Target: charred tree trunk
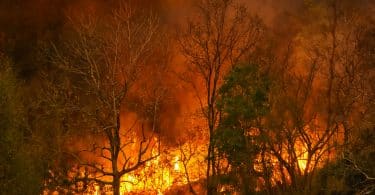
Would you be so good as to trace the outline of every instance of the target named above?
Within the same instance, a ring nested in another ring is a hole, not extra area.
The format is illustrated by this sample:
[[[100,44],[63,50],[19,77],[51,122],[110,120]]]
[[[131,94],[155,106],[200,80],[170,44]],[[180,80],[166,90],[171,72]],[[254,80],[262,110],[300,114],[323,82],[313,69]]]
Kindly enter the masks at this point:
[[[115,138],[111,143],[112,147],[112,167],[113,179],[112,181],[113,195],[120,195],[120,180],[121,176],[118,170],[117,164],[118,154],[117,149],[118,149]]]
[[[112,184],[113,186],[113,195],[120,195],[120,177],[117,173],[117,175],[114,175]]]
[[[215,181],[214,183],[215,178],[215,174],[214,170],[215,168],[214,151],[213,136],[214,128],[211,116],[213,116],[212,113],[211,114],[213,108],[210,108],[209,115],[209,120],[208,118],[209,126],[209,144],[207,156],[207,170],[206,174],[207,182],[207,194],[212,195],[210,194],[215,194]]]
[[[196,94],[200,104],[200,108],[204,117],[207,122],[207,127],[209,140],[207,154],[206,184],[207,194],[217,194],[217,189],[218,179],[217,175],[219,174],[218,168],[220,164],[215,152],[214,140],[213,135],[215,131],[217,120],[217,112],[216,105],[217,91],[226,69],[235,66],[240,59],[242,57],[252,50],[260,37],[261,27],[260,23],[247,12],[245,6],[237,6],[237,2],[224,0],[201,0],[196,3],[198,21],[194,20],[188,22],[188,28],[179,40],[183,54],[189,62],[191,77],[187,81],[192,84],[195,89],[199,88],[195,82],[196,72],[203,81],[205,93],[202,97],[200,93],[197,89]]]

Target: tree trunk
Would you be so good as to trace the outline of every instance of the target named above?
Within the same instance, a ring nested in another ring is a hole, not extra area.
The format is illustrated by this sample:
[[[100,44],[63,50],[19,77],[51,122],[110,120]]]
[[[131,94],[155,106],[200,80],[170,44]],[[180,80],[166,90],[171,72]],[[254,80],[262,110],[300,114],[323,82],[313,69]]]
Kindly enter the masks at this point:
[[[214,108],[212,103],[208,103],[209,105],[209,114],[208,118],[209,134],[209,141],[208,154],[207,163],[208,161],[207,167],[207,171],[206,175],[207,179],[207,194],[210,195],[216,194],[216,186],[217,188],[216,179],[215,165],[214,150],[214,142],[213,138],[214,128]]]
[[[211,147],[212,149],[211,135],[208,136],[210,136],[209,141],[210,139],[209,144],[207,158],[207,164],[206,179],[207,187],[206,185],[207,189],[207,195],[209,195],[213,194],[212,181],[211,175],[210,171],[212,166],[211,165],[212,161],[211,156],[212,156],[211,151],[212,151]]]
[[[121,176],[118,170],[117,164],[118,160],[118,151],[120,150],[119,145],[120,141],[118,136],[115,134],[114,138],[112,139],[113,141],[111,142],[112,148],[112,165],[113,181],[112,185],[113,189],[113,195],[120,195],[120,180]],[[118,129],[119,127],[119,117],[118,115],[117,119]],[[118,130],[117,133],[120,131],[117,129]]]
[[[119,175],[115,175],[113,178],[113,185],[112,183],[113,191],[113,195],[120,195],[120,177]]]

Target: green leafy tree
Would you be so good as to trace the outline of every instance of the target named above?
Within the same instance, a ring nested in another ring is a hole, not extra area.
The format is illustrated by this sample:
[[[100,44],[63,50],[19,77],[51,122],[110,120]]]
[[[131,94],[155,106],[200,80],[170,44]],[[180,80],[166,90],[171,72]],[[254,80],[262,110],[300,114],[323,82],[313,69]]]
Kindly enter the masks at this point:
[[[0,56],[0,135],[0,194],[40,194],[43,183],[43,173],[40,158],[39,148],[33,143],[32,136],[29,134],[27,126],[25,110],[23,89],[16,77],[12,69],[11,63],[8,58]]]
[[[231,168],[228,175],[229,182],[235,184],[235,187],[240,189],[243,193],[248,194],[255,189],[254,177],[250,176],[258,173],[254,169],[254,165],[256,156],[261,153],[262,147],[262,118],[269,112],[268,95],[270,87],[270,82],[266,75],[262,73],[258,65],[254,64],[243,64],[234,68],[226,78],[224,83],[219,92],[220,95],[216,106],[221,113],[221,119],[215,134],[215,146],[219,152],[221,158],[226,158]]]
[[[181,52],[187,61],[187,70],[184,76],[184,80],[191,84],[199,101],[201,113],[207,122],[207,127],[209,139],[207,154],[207,168],[206,172],[207,182],[207,193],[212,194],[216,193],[217,189],[215,178],[218,174],[218,170],[216,155],[213,145],[213,135],[216,129],[218,121],[218,111],[215,106],[218,95],[218,90],[228,69],[236,64],[246,55],[252,52],[262,36],[263,30],[262,22],[248,11],[246,6],[234,0],[200,0],[195,3],[196,11],[191,19],[187,23],[186,29],[182,31],[179,40],[181,48]]]

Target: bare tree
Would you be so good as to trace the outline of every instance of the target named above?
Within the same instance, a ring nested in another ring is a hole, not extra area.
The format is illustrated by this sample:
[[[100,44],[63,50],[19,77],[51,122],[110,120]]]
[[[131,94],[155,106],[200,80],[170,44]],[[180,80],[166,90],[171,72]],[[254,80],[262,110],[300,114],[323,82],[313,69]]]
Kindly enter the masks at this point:
[[[181,162],[183,170],[183,177],[186,181],[188,185],[190,192],[195,195],[199,193],[194,189],[193,185],[195,181],[195,183],[204,176],[204,170],[199,170],[199,167],[204,166],[205,160],[203,157],[205,153],[204,140],[199,138],[204,137],[203,133],[204,133],[202,128],[196,126],[196,127],[190,129],[187,127],[185,139],[181,139],[177,140],[178,145],[179,157],[179,162]],[[195,118],[189,120],[199,120]]]
[[[179,41],[181,48],[182,54],[186,57],[188,65],[188,72],[195,76],[186,78],[195,78],[198,76],[202,80],[204,92],[200,92],[201,84],[196,85],[196,79],[190,79],[189,82],[193,83],[194,90],[196,91],[197,98],[200,103],[200,108],[203,115],[207,122],[207,128],[209,132],[209,143],[207,152],[207,169],[206,173],[207,181],[207,193],[210,194],[214,193],[216,186],[214,179],[217,174],[217,165],[214,152],[213,140],[212,136],[218,121],[218,112],[215,107],[218,88],[226,71],[236,64],[243,56],[253,49],[260,37],[262,29],[259,20],[248,13],[246,7],[237,4],[231,0],[200,0],[196,5],[197,10],[196,17],[192,18],[188,23],[187,28],[180,38]]]
[[[104,185],[112,185],[114,195],[120,194],[120,185],[122,176],[139,168],[149,161],[157,157],[159,153],[151,153],[150,150],[157,145],[160,139],[153,139],[157,130],[157,115],[164,91],[161,87],[153,89],[151,97],[143,113],[125,130],[120,118],[126,118],[125,113],[129,113],[130,108],[138,109],[131,100],[135,93],[143,89],[139,81],[143,79],[142,75],[156,54],[156,50],[161,43],[161,30],[157,16],[144,10],[136,9],[131,4],[122,1],[117,9],[102,22],[93,14],[87,14],[82,17],[70,18],[70,22],[72,29],[72,40],[65,41],[62,47],[54,45],[53,63],[58,66],[66,77],[61,78],[59,88],[67,99],[65,107],[69,114],[74,116],[75,120],[80,120],[73,124],[68,124],[68,128],[77,128],[90,131],[85,140],[88,144],[91,136],[94,142],[78,154],[73,154],[81,166],[86,167],[90,172],[85,179]],[[87,155],[93,160],[88,160]]]
[[[311,181],[318,166],[333,157],[332,152],[339,153],[342,147],[345,149],[349,143],[349,135],[354,127],[354,119],[361,108],[367,107],[363,103],[365,89],[368,76],[361,68],[362,60],[356,48],[361,35],[361,21],[358,12],[348,12],[339,1],[329,1],[318,5],[326,12],[318,20],[327,20],[326,26],[315,28],[302,40],[304,52],[306,52],[306,60],[301,62],[308,65],[303,71],[286,66],[284,73],[289,76],[283,76],[279,83],[283,86],[273,96],[274,103],[273,112],[270,121],[278,128],[269,132],[269,148],[271,153],[282,167],[281,174],[286,170],[293,186],[303,188],[297,190],[311,190]]]

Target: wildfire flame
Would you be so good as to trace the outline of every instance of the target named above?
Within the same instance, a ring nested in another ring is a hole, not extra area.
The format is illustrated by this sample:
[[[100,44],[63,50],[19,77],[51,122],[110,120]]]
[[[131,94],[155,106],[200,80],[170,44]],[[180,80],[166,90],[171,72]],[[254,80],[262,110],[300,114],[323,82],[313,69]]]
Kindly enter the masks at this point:
[[[183,157],[181,149],[185,151],[190,143],[186,143],[180,147],[172,148],[167,148],[168,152],[167,153],[163,153],[145,164],[145,166],[133,172],[124,175],[121,180],[120,190],[121,194],[153,194],[162,195],[167,191],[175,187],[177,188],[186,185],[190,182],[194,182],[205,178],[204,169],[201,168],[204,167],[206,151],[206,145],[201,143],[201,139],[198,143],[192,143],[198,145],[199,152],[192,156],[188,161]],[[298,158],[298,166],[302,173],[305,171],[307,164],[307,158],[308,154],[306,148],[301,144],[296,144],[295,148]],[[90,195],[98,195],[107,190],[103,189],[97,184],[93,184],[85,194]],[[280,181],[280,173],[275,170],[272,176],[273,184],[276,185],[276,181]],[[261,178],[257,183],[256,190],[261,191],[265,181]],[[259,162],[254,164],[254,169],[262,173],[263,169]],[[276,164],[272,165],[277,169],[277,160],[271,156],[266,157],[270,159]],[[153,148],[151,152],[154,156],[158,152],[158,148]],[[220,191],[225,191],[228,186],[221,186]],[[256,161],[261,161],[260,156]],[[84,170],[79,173],[84,175]],[[188,174],[190,180],[186,179]]]

